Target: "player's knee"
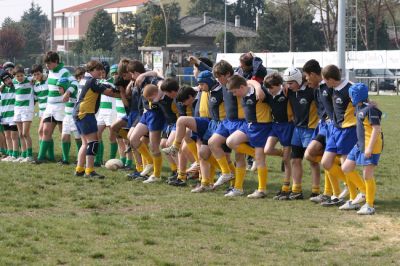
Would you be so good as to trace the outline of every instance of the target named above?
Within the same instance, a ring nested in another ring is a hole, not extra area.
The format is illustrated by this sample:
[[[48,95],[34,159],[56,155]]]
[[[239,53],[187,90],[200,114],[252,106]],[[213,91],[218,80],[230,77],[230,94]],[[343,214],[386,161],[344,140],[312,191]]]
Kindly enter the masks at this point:
[[[332,162],[324,158],[323,158],[321,162],[322,167],[326,170],[328,170],[332,168],[333,164]]]
[[[97,153],[99,145],[99,142],[97,141],[92,141],[88,143],[86,151],[86,155],[91,156],[95,156]]]

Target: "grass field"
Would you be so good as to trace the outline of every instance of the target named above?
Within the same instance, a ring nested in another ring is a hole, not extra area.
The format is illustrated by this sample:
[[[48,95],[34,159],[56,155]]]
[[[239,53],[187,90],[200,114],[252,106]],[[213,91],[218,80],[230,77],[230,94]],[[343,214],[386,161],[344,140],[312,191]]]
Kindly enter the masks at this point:
[[[377,188],[376,215],[362,218],[353,212],[342,212],[334,208],[323,208],[313,204],[307,200],[294,202],[276,202],[271,199],[280,186],[279,159],[268,159],[270,170],[268,199],[250,200],[244,197],[229,199],[224,198],[222,189],[216,192],[197,195],[190,193],[189,188],[177,188],[162,184],[145,185],[140,182],[127,181],[124,173],[98,169],[108,177],[103,181],[73,177],[73,166],[61,166],[52,163],[38,166],[0,162],[0,265],[188,265],[400,265],[400,190],[399,181],[400,120],[399,97],[380,96],[374,97],[385,114],[383,125],[385,137],[385,147],[377,173]],[[251,175],[246,180],[245,189],[248,194],[256,188],[256,177]],[[309,167],[305,166],[304,187],[306,196],[310,193]]]

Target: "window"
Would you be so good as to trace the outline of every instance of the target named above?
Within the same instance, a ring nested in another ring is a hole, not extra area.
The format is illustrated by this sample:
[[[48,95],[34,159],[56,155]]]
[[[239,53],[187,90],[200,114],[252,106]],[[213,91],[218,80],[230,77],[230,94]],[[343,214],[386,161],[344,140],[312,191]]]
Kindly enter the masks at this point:
[[[69,16],[71,17],[67,17],[67,22],[68,28],[75,28],[75,16]]]
[[[55,29],[56,28],[62,28],[63,26],[63,20],[62,22],[63,18],[61,17],[56,17]]]

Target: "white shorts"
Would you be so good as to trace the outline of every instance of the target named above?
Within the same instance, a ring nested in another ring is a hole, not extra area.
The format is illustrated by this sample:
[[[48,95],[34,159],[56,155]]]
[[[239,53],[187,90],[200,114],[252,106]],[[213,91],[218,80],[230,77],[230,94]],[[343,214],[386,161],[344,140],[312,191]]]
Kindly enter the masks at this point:
[[[27,122],[32,121],[34,116],[34,112],[33,111],[25,110],[21,110],[15,109],[14,114],[13,122]]]
[[[98,127],[99,126],[104,126],[104,125],[108,127],[116,120],[117,116],[116,117],[116,112],[109,112],[105,113],[103,112],[99,112],[96,118]]]
[[[72,134],[76,137],[74,138],[79,138],[81,137],[78,131],[74,120],[72,117],[73,116],[65,116],[63,120],[62,133],[64,135],[72,135]]]
[[[56,121],[62,122],[65,116],[65,113],[64,108],[65,110],[65,106],[64,103],[61,107],[61,105],[53,105],[47,104],[45,111],[43,112],[42,119],[45,119],[49,117],[53,117]]]

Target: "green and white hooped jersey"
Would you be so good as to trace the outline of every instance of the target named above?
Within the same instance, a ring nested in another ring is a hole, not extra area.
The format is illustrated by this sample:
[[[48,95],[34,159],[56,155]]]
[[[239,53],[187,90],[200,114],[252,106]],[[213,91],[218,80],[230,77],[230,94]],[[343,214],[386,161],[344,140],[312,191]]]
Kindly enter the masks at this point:
[[[78,83],[74,78],[73,80],[70,84],[68,90],[69,91],[71,92],[69,99],[69,101],[65,103],[65,115],[68,116],[72,116],[72,111],[73,113],[74,106],[77,101],[78,95],[78,87],[79,87]]]
[[[23,110],[28,111],[32,111],[33,113],[34,107],[34,101],[33,86],[28,78],[24,78],[26,79],[22,82],[18,82],[15,78],[13,82],[15,89],[15,111]]]
[[[98,114],[109,114],[113,112],[115,112],[115,98],[102,94],[101,96],[99,109]],[[102,79],[104,80],[100,80],[100,83],[109,85],[114,88],[115,88],[115,86],[112,79],[106,80]]]
[[[122,117],[126,116],[126,112],[125,107],[121,99],[120,98],[116,98],[115,101],[115,103],[117,115],[118,118],[122,118]]]
[[[1,113],[2,119],[1,123],[4,124],[13,124],[14,115],[15,97],[15,88],[13,87],[5,86],[2,91],[1,94]]]
[[[37,81],[34,85],[34,95],[35,101],[38,101],[39,113],[43,113],[45,111],[47,102],[48,92],[48,86],[47,81],[40,81],[42,82]]]
[[[65,68],[64,67],[63,63],[61,63],[54,69],[49,71],[47,82],[48,84],[48,92],[47,105],[54,106],[58,106],[61,110],[64,106],[63,97],[64,96],[60,94],[58,83],[59,79],[64,78],[68,78],[71,82],[74,80],[69,71]]]

